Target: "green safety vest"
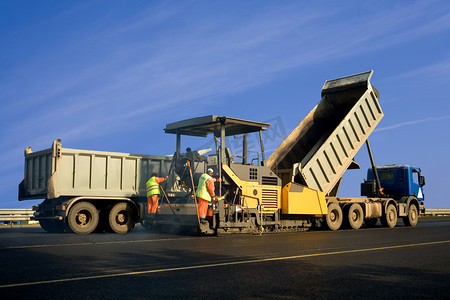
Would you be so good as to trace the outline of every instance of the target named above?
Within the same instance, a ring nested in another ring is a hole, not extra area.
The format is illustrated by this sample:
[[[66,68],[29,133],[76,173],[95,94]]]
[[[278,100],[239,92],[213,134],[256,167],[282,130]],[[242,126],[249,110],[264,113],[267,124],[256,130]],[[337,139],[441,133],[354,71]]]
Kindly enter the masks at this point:
[[[158,195],[160,194],[159,185],[157,182],[155,177],[151,177],[146,183],[147,197],[149,197],[156,194]]]
[[[209,190],[207,189],[207,185],[208,181],[212,180],[212,177],[207,174],[202,174],[199,180],[198,187],[197,186],[196,196],[199,198],[201,198],[208,201],[211,201],[211,196]]]

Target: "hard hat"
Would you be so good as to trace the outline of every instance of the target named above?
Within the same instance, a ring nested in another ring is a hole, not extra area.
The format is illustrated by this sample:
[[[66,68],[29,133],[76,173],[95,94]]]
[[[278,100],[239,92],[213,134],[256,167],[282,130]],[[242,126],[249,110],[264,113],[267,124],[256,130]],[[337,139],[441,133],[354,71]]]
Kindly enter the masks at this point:
[[[213,169],[212,168],[208,168],[207,172],[209,173],[213,173]]]

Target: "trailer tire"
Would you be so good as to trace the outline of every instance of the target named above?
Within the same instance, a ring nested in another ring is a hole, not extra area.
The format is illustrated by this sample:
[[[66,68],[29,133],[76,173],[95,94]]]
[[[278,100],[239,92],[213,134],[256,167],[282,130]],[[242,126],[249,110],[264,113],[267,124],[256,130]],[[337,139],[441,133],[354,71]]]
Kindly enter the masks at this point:
[[[409,206],[408,215],[405,217],[403,217],[403,223],[407,226],[415,227],[417,225],[418,221],[418,210],[416,206],[417,205],[412,204]]]
[[[364,214],[361,205],[357,204],[358,203],[353,203],[348,209],[347,213],[347,217],[348,225],[352,228],[356,230],[360,228],[362,226],[364,218]]]
[[[124,202],[121,202],[114,205],[110,211],[109,216],[109,224],[112,230],[117,233],[121,234],[125,234],[129,232],[134,226],[136,218],[136,215],[132,206],[128,203]]]
[[[96,229],[99,222],[99,214],[96,207],[92,204],[88,202],[83,201],[77,203],[70,209],[68,217],[68,223],[70,228],[74,233],[79,234],[90,234]]]
[[[341,227],[343,219],[343,213],[341,207],[336,203],[330,203],[328,206],[328,213],[326,217],[326,223],[329,229],[334,231],[339,229]]]
[[[393,228],[396,226],[397,220],[397,211],[394,205],[393,204],[389,204],[386,209],[385,213],[382,217],[381,220],[383,226]]]

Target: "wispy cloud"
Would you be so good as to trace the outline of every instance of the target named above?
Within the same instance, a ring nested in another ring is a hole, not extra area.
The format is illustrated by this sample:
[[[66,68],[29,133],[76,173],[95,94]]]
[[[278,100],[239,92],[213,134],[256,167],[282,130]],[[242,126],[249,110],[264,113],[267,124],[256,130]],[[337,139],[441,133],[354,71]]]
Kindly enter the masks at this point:
[[[409,121],[403,122],[389,126],[375,129],[374,132],[379,132],[383,131],[396,129],[402,127],[419,124],[422,123],[427,123],[440,121],[448,119],[450,119],[450,115],[446,115],[448,116],[434,117],[430,117],[418,120]]]
[[[434,82],[433,86],[436,85],[440,85],[443,83],[448,83],[450,76],[450,58],[447,58],[436,63],[418,68],[383,79],[383,81],[388,82],[404,82],[408,84],[412,81],[422,82],[428,85]]]

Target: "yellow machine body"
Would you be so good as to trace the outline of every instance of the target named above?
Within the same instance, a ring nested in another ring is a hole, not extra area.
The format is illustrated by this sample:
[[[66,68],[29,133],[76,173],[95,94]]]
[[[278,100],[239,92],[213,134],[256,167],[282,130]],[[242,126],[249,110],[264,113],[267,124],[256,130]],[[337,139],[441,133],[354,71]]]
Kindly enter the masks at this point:
[[[293,182],[290,182],[283,187],[282,192],[282,197],[281,204],[282,214],[312,215],[319,217],[323,216],[327,214],[327,206],[324,193]]]
[[[267,185],[260,185],[258,182],[241,180],[231,169],[225,164],[222,166],[223,170],[236,185],[241,189],[245,207],[262,207],[263,213],[271,214],[276,212],[280,208],[281,202],[281,186]]]

